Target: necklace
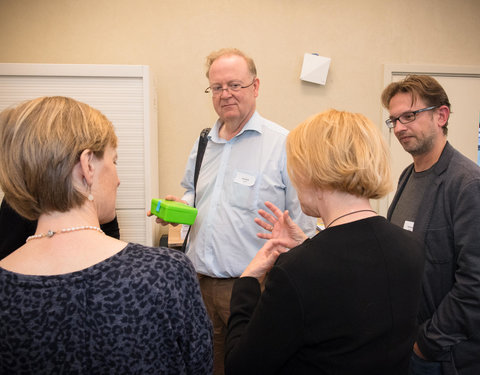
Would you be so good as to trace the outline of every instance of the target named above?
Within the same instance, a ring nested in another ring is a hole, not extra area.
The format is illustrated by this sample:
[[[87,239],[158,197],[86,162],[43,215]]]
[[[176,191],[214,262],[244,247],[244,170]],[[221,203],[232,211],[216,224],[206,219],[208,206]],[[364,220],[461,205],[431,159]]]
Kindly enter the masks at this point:
[[[45,233],[38,234],[29,236],[26,240],[26,242],[30,241],[31,240],[38,239],[46,237],[48,238],[52,237],[56,234],[68,233],[70,232],[84,230],[95,230],[103,234],[104,233],[99,227],[86,225],[87,226],[83,226],[73,227],[61,229],[58,231],[49,230]]]
[[[342,218],[346,216],[348,216],[356,213],[365,212],[372,212],[376,214],[377,213],[373,210],[369,209],[362,209],[364,210],[359,210],[348,213],[340,216],[336,218],[328,224],[325,228],[326,229],[330,227],[333,223]]]

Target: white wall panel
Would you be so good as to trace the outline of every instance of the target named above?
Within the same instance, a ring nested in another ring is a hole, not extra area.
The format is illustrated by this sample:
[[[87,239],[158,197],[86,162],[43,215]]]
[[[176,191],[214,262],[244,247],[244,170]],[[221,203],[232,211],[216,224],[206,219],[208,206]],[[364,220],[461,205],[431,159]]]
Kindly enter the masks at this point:
[[[113,123],[119,140],[118,149],[118,172],[121,183],[118,191],[117,202],[117,212],[122,240],[151,245],[158,242],[158,229],[145,214],[151,198],[158,196],[158,178],[156,106],[148,66],[36,64],[0,64],[0,110],[23,101],[37,97],[57,95],[68,96],[88,104],[104,113]]]

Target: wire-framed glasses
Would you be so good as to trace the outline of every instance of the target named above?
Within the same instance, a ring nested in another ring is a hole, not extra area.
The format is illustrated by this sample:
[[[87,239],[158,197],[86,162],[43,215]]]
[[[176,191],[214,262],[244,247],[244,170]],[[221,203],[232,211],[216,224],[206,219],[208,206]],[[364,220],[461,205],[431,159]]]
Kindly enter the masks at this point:
[[[242,89],[247,88],[253,85],[255,81],[255,77],[252,82],[248,85],[244,86],[243,87],[241,83],[236,82],[232,82],[227,84],[227,87],[224,88],[223,86],[218,84],[207,87],[204,92],[206,93],[210,93],[211,92],[213,96],[219,96],[224,92],[222,91],[227,90],[230,92],[237,92],[241,90]]]

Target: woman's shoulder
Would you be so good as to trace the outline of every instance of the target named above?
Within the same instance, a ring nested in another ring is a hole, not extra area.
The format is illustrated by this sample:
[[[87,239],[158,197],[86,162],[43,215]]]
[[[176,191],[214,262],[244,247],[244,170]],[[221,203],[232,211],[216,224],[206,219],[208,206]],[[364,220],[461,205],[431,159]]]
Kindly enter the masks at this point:
[[[314,263],[324,257],[330,257],[332,253],[337,254],[344,252],[348,254],[351,250],[353,246],[359,246],[360,243],[376,243],[386,238],[390,242],[401,244],[407,244],[418,247],[422,246],[414,234],[389,222],[384,216],[376,216],[364,219],[333,227],[329,229],[320,232],[312,238],[307,240],[303,243],[280,256],[278,263],[284,265],[289,265],[301,263],[304,264]]]
[[[312,251],[313,248],[316,247],[316,236],[306,240],[301,244],[280,255],[275,264],[275,266],[280,267],[285,270],[294,269],[298,267],[303,268],[305,264],[312,264],[312,262],[317,263],[312,259],[318,256],[318,252]]]
[[[390,222],[385,218],[379,215],[374,222],[373,220],[370,224],[372,228],[372,232],[373,230],[377,236],[384,235],[388,236],[395,240],[403,240],[417,242],[421,244],[417,238],[412,232],[400,227],[397,225]]]
[[[190,282],[196,278],[196,274],[192,264],[185,254],[177,250],[161,247],[152,247],[134,243],[128,243],[122,250],[98,263],[78,271],[55,275],[32,275],[12,272],[0,267],[0,279],[16,285],[33,286],[46,288],[67,287],[76,288],[76,284],[82,285],[92,282],[97,284],[114,280],[118,283],[134,281],[144,283],[146,280],[152,284],[169,280],[180,279],[183,284]]]
[[[158,270],[183,270],[185,269],[191,272],[194,271],[193,265],[187,256],[183,252],[165,247],[152,247],[130,242],[120,254],[118,261],[137,269],[142,268]]]
[[[165,247],[156,247],[143,245],[138,243],[129,242],[125,249],[126,253],[131,256],[140,256],[153,257],[164,258],[167,260],[174,262],[190,262],[187,256],[181,251]]]

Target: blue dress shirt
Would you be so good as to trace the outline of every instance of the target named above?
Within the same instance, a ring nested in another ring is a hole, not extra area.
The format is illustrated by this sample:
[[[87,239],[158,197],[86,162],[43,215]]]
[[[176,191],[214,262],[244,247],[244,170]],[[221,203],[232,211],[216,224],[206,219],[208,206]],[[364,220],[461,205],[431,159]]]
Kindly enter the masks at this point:
[[[285,142],[288,131],[276,124],[263,118],[256,111],[239,133],[229,141],[219,137],[219,130],[222,123],[219,119],[210,132],[208,142],[197,183],[196,205],[198,214],[189,236],[187,255],[193,263],[197,272],[213,277],[226,278],[240,276],[246,267],[265,242],[256,235],[262,229],[254,221],[259,208],[266,209],[264,202],[268,200],[283,210],[288,209],[291,217],[304,231],[309,237],[314,235],[317,220],[302,213],[296,192],[287,174]],[[193,180],[198,143],[198,139],[191,151],[181,185],[186,189],[183,199],[193,206],[194,194]]]

